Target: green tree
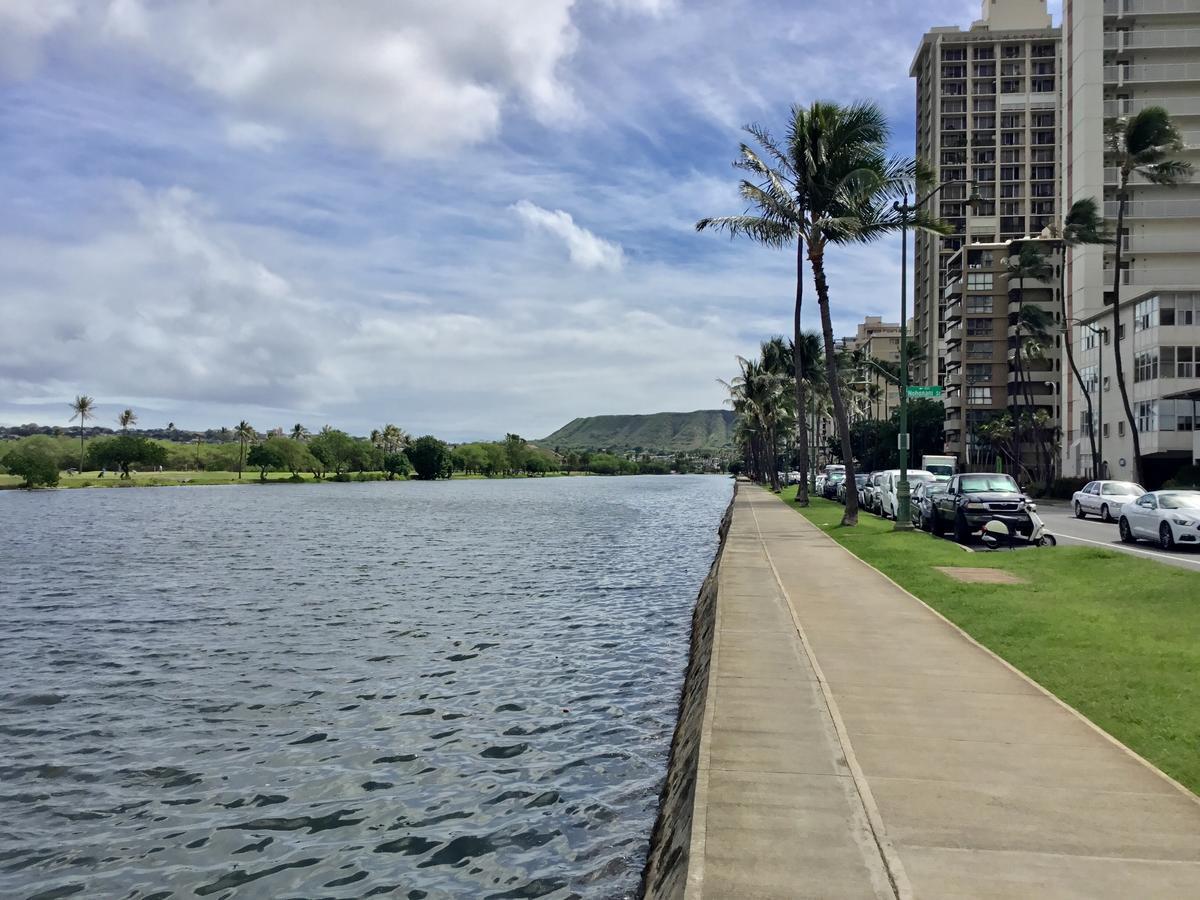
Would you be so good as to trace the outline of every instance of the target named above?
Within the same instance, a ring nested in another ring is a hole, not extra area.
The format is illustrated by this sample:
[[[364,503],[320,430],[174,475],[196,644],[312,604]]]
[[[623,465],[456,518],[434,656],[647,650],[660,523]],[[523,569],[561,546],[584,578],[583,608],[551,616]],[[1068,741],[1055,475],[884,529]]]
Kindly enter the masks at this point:
[[[1019,247],[1016,255],[1008,258],[1010,280],[1016,280],[1017,310],[1014,321],[1016,332],[1011,344],[1016,364],[1018,392],[1010,391],[1009,410],[1012,421],[1016,423],[1013,435],[1014,456],[1013,463],[1014,478],[1020,479],[1022,464],[1022,421],[1019,409],[1020,394],[1024,393],[1026,401],[1031,404],[1032,399],[1025,376],[1024,356],[1021,352],[1023,327],[1032,309],[1024,306],[1024,292],[1027,279],[1046,281],[1052,276],[1052,267],[1040,247],[1031,243],[1023,243]],[[1032,414],[1032,405],[1029,410]]]
[[[413,467],[417,480],[433,480],[451,477],[452,470],[450,449],[448,445],[432,436],[426,434],[412,442],[405,451]]]
[[[85,425],[88,420],[95,418],[95,402],[92,397],[85,395],[77,395],[71,406],[73,413],[69,421],[79,418],[80,454],[80,460],[79,465],[81,474],[84,469],[85,456],[84,435]]]
[[[273,469],[281,469],[285,467],[286,462],[278,447],[275,443],[276,438],[269,438],[268,440],[251,447],[246,461],[252,466],[258,467],[260,471],[260,480],[265,482],[267,478],[267,471]]]
[[[167,455],[166,449],[160,444],[143,437],[124,433],[115,437],[102,439],[93,442],[88,449],[90,460],[94,468],[112,468],[119,469],[122,479],[129,479],[131,475],[131,467],[135,465],[161,465],[166,461]]]
[[[1110,158],[1118,167],[1118,185],[1117,192],[1118,212],[1116,222],[1112,301],[1114,354],[1117,381],[1133,444],[1135,481],[1145,483],[1144,463],[1136,417],[1129,398],[1121,349],[1120,296],[1122,265],[1124,249],[1123,230],[1129,199],[1128,181],[1135,173],[1153,184],[1173,186],[1191,177],[1192,164],[1171,157],[1184,149],[1184,142],[1165,108],[1151,105],[1130,118],[1121,120],[1108,136]]]
[[[517,434],[510,433],[505,435],[504,447],[508,461],[508,473],[512,474],[524,470],[527,454],[527,442]]]
[[[290,435],[291,439],[298,441],[304,441],[310,436],[310,432],[301,423],[296,423],[291,430]]]
[[[621,470],[620,459],[612,454],[602,453],[597,453],[592,455],[589,463],[588,470],[594,474],[601,475],[615,475],[619,474]]]
[[[245,420],[241,420],[233,430],[240,447],[237,472],[240,480],[242,476],[247,444],[254,440],[257,436],[255,429]]]
[[[59,464],[57,450],[53,440],[39,434],[20,441],[3,456],[2,463],[9,473],[24,478],[23,487],[56,486],[59,481]]]
[[[412,467],[407,456],[401,451],[387,451],[382,458],[383,469],[389,481],[393,480],[397,477],[406,478],[412,472]]]
[[[336,476],[342,476],[346,474],[355,460],[357,453],[354,439],[342,431],[325,426],[321,432],[310,440],[308,446],[313,457],[323,465],[322,471],[333,471]]]

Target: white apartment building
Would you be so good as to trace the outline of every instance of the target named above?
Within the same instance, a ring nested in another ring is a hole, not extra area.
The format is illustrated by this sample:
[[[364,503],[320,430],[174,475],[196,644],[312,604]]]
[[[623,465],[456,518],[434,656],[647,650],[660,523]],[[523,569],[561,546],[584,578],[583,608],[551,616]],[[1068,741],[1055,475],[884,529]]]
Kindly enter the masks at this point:
[[[926,363],[917,381],[934,385],[947,383],[946,298],[948,263],[967,243],[991,244],[1035,236],[1061,218],[1061,42],[1059,29],[1054,28],[1044,0],[983,0],[982,17],[965,30],[955,26],[934,28],[925,35],[909,70],[917,85],[917,157],[932,168],[938,183],[973,181],[981,202],[973,211],[967,204],[970,188],[965,184],[950,184],[926,208],[955,227],[955,235],[946,239],[918,232],[915,244],[913,338],[924,348]]]
[[[1096,424],[1108,473],[1119,480],[1134,477],[1132,442],[1116,381],[1114,349],[1121,353],[1147,467],[1147,486],[1157,485],[1181,465],[1200,460],[1200,186],[1200,181],[1175,187],[1159,186],[1134,178],[1122,240],[1125,254],[1120,281],[1120,341],[1112,332],[1113,247],[1075,248],[1070,254],[1067,272],[1069,316],[1092,327],[1109,329],[1104,337],[1079,324],[1071,330],[1077,360],[1095,403],[1102,400],[1103,412]],[[1106,151],[1106,130],[1118,125],[1120,118],[1152,105],[1167,108],[1188,146],[1182,157],[1200,169],[1200,0],[1064,0],[1065,111],[1063,193],[1067,204],[1089,196],[1101,201],[1109,232],[1115,232],[1117,171]],[[1065,371],[1062,471],[1067,475],[1093,476],[1086,408],[1078,383]]]

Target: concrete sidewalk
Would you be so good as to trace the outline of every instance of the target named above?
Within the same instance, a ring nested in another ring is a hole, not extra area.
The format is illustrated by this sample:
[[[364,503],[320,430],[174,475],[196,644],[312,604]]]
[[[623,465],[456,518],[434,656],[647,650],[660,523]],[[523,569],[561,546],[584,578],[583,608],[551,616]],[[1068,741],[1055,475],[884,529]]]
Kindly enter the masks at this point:
[[[687,892],[690,898],[841,897],[1103,898],[1200,897],[1200,801],[1024,678],[764,491],[746,486],[739,492],[719,577],[716,631],[701,747]]]

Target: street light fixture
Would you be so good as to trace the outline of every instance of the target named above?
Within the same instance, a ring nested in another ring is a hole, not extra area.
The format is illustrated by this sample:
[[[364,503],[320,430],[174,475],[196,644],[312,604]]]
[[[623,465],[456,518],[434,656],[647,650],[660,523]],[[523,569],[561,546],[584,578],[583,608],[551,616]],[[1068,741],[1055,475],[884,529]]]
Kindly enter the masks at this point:
[[[911,530],[910,487],[907,477],[909,445],[907,413],[908,401],[907,394],[909,383],[908,370],[907,323],[907,233],[910,215],[916,212],[944,189],[952,185],[970,185],[970,191],[966,203],[973,213],[983,198],[979,195],[974,180],[956,180],[944,182],[923,197],[910,203],[907,187],[903,192],[903,199],[893,203],[893,209],[901,215],[902,253],[902,271],[900,329],[900,364],[899,457],[900,478],[897,488],[897,513],[894,530]]]
[[[1103,400],[1104,386],[1103,365],[1104,347],[1108,342],[1109,329],[1105,326],[1098,327],[1077,318],[1067,319],[1067,325],[1078,325],[1100,338],[1098,360],[1097,411],[1096,422],[1089,422],[1089,427],[1096,436],[1096,448],[1098,459],[1093,461],[1096,471],[1092,472],[1095,478],[1100,479],[1104,477],[1103,444],[1103,433],[1101,424],[1103,420]],[[1070,341],[1071,337],[1069,333],[1066,338]]]

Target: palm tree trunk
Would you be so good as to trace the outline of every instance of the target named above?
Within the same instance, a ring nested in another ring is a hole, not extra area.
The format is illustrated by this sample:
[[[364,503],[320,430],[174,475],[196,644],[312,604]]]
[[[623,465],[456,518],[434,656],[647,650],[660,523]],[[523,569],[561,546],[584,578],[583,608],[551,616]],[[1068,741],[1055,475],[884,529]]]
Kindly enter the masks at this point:
[[[1112,330],[1116,375],[1123,406],[1130,429],[1133,446],[1134,470],[1135,481],[1141,485],[1145,483],[1139,433],[1135,416],[1129,399],[1124,372],[1120,336],[1120,283],[1123,252],[1122,230],[1128,197],[1127,184],[1129,175],[1123,171],[1118,196],[1118,213],[1116,229],[1116,247],[1113,290],[1113,326]]]
[[[823,262],[823,244],[809,242],[809,259],[812,267],[820,312],[825,350],[827,376],[835,420],[839,433],[847,486],[855,484],[855,470],[846,409],[842,395],[837,368],[827,282]],[[857,491],[846,490],[846,505],[842,525],[857,525]]]
[[[1019,291],[1018,300],[1018,323],[1015,346],[1016,346],[1015,359],[1017,366],[1017,392],[1011,404],[1012,416],[1014,467],[1014,477],[1019,485],[1022,465],[1021,442],[1021,428],[1019,404],[1016,400],[1020,397],[1022,390],[1022,364],[1020,350],[1021,329],[1020,324],[1020,314],[1023,303],[1023,278],[1022,287]]]
[[[239,462],[238,475],[240,481],[242,477],[243,464],[245,449],[245,441],[243,437],[240,441]]]
[[[804,258],[804,241],[802,236],[797,237],[796,286],[794,312],[793,365],[795,376],[795,398],[798,428],[797,437],[799,446],[800,460],[799,470],[802,474],[798,488],[796,502],[801,506],[808,506],[810,502],[808,486],[809,458],[806,413],[804,373],[806,371],[801,349],[802,335],[801,317],[803,294]]]
[[[81,420],[80,433],[81,450],[80,457],[80,465],[79,471],[82,476],[84,470],[85,455],[84,440],[84,428],[83,423]]]
[[[1100,462],[1095,432],[1096,424],[1094,419],[1092,398],[1083,380],[1073,353],[1073,331],[1070,325],[1070,318],[1067,307],[1065,288],[1066,261],[1064,247],[1064,255],[1060,279],[1060,302],[1064,331],[1064,347],[1069,365],[1084,397],[1087,408],[1088,431],[1091,449],[1093,478],[1100,477]],[[1102,345],[1099,352],[1103,352]]]

